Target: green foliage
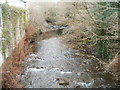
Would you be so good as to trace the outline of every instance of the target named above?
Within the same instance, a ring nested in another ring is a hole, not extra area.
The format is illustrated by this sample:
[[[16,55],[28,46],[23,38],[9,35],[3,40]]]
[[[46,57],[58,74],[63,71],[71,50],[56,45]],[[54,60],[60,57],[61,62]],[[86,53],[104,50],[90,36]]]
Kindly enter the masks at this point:
[[[110,56],[112,53],[107,46],[108,46],[109,42],[108,40],[101,40],[97,41],[97,42],[95,51],[98,58],[100,58],[104,60],[108,60],[110,57]]]
[[[115,8],[119,8],[119,6],[120,6],[118,2],[98,2],[98,4],[103,6]]]
[[[17,34],[16,30],[18,22],[18,19],[20,23],[19,30],[24,30],[27,26],[27,19],[26,18],[27,14],[26,13],[27,11],[21,8],[13,7],[15,6],[9,6],[6,2],[5,4],[1,4],[0,6],[2,9],[2,16],[3,22],[2,37],[6,40],[2,42],[3,44],[3,49],[2,49],[4,56],[5,50],[4,49],[9,47],[11,45],[11,41],[13,37],[14,39],[15,40],[16,40],[16,32]],[[22,19],[23,21],[25,23],[22,23]],[[15,42],[17,41],[13,41]],[[13,35],[15,36],[12,36]]]
[[[95,52],[96,56],[103,60],[108,60],[112,58],[114,53],[114,51],[113,51],[114,49],[110,49],[110,45],[114,44],[116,43],[117,45],[118,41],[118,40],[113,39],[111,43],[111,39],[108,38],[108,39],[105,38],[101,39],[98,37],[105,36],[116,36],[117,31],[114,33],[110,33],[116,28],[111,28],[115,25],[114,21],[117,16],[118,10],[118,6],[119,6],[117,2],[98,2],[98,4],[99,8],[97,8],[93,11],[94,13],[96,27],[96,31],[95,32],[97,36],[98,40],[97,43],[94,48],[95,48]],[[114,47],[112,48],[117,48],[115,47]],[[114,40],[114,43],[113,42]]]
[[[4,47],[6,46],[2,47],[2,52],[5,60],[6,58],[6,47]]]

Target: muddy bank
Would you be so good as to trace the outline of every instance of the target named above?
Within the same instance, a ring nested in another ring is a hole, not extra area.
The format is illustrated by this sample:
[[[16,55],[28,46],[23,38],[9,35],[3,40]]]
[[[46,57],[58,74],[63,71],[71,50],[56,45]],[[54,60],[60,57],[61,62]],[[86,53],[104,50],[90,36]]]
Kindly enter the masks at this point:
[[[29,54],[35,51],[35,43],[34,43],[36,39],[35,40],[36,36],[36,33],[34,27],[30,26],[26,29],[25,34],[24,38],[20,41],[20,42],[11,53],[10,55],[5,61],[2,66],[2,88],[20,88],[23,86],[19,84],[21,83],[18,83],[19,78],[17,78],[17,75],[21,73],[22,73],[22,67],[23,69],[22,62],[23,62],[25,57]]]

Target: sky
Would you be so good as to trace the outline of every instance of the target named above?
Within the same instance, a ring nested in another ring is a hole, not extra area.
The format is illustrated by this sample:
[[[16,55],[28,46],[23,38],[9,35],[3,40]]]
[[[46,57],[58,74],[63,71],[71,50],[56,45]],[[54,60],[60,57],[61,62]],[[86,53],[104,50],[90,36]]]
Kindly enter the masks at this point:
[[[55,2],[55,3],[63,1],[64,2],[75,2],[84,1],[88,2],[99,1],[119,1],[117,0],[23,0],[27,2],[28,5],[30,2]],[[18,7],[24,7],[26,5],[18,0],[8,0],[7,1],[10,3],[8,4]],[[4,0],[0,0],[0,3],[4,3],[6,0]]]
[[[9,4],[15,6],[20,7],[24,7],[24,4],[18,0],[7,0]],[[61,0],[25,0],[23,1],[27,2],[28,5],[31,1],[34,2],[57,2]],[[0,3],[5,3],[6,0],[0,0]]]
[[[7,0],[9,4],[10,5],[18,7],[23,7],[24,9],[25,5],[25,4],[18,0]],[[0,4],[3,3],[5,3],[6,0],[0,0]],[[31,0],[23,0],[26,1],[28,3],[30,3]]]
[[[23,7],[24,9],[25,5],[25,4],[18,0],[7,0],[7,1],[9,4],[10,5],[18,7]],[[55,2],[56,3],[60,1],[61,0],[23,0],[28,4],[31,2]],[[0,0],[0,4],[3,3],[5,3],[6,0]]]

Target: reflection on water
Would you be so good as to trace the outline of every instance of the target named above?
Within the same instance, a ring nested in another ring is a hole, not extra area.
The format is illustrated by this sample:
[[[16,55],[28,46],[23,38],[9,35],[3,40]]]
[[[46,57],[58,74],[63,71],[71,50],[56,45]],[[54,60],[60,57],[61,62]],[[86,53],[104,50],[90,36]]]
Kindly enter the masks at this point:
[[[54,60],[67,58],[62,54],[64,54],[63,51],[64,53],[64,48],[63,47],[65,46],[61,45],[60,41],[56,38],[51,38],[47,40],[44,40],[39,43],[41,45],[38,47],[38,51],[37,56],[38,56],[45,60]]]

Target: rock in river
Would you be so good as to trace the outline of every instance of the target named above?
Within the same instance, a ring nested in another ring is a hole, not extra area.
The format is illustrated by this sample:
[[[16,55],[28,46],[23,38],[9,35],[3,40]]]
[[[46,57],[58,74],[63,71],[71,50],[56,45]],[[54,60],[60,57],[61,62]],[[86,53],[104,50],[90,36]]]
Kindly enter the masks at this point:
[[[57,78],[57,79],[59,83],[59,85],[69,85],[70,80],[61,78]]]

